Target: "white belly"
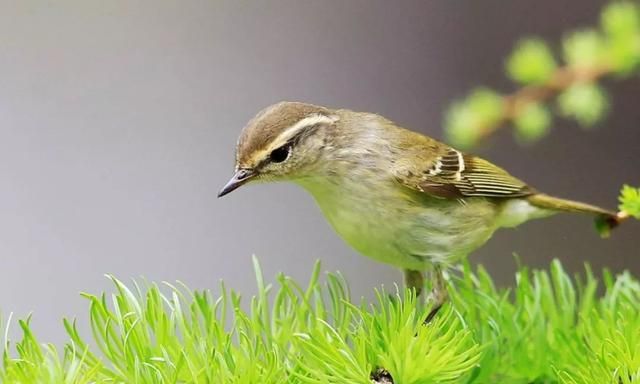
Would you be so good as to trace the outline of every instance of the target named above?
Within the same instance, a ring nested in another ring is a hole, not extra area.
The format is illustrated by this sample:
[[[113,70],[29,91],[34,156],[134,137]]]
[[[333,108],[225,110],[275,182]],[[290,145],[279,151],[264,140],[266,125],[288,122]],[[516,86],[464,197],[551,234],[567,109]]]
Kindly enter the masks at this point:
[[[344,184],[340,186],[327,183],[306,183],[299,183],[313,195],[327,219],[336,231],[345,241],[359,252],[378,261],[409,269],[424,270],[432,263],[452,264],[456,262],[481,245],[489,238],[495,229],[495,209],[492,203],[483,199],[469,199],[466,207],[459,203],[430,198],[408,191],[403,191],[395,186],[384,183],[373,186],[359,184],[346,188]]]

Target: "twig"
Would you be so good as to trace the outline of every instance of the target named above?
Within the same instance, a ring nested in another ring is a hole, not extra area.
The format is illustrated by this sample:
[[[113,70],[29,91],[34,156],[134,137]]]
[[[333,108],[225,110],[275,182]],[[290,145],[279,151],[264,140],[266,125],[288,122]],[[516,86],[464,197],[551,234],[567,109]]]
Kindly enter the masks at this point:
[[[478,140],[484,139],[491,135],[503,126],[517,118],[528,105],[546,101],[575,84],[592,82],[612,72],[612,66],[603,63],[592,67],[584,67],[580,68],[565,66],[557,69],[546,83],[526,86],[512,93],[503,96],[503,116],[499,119],[487,125],[478,127]]]

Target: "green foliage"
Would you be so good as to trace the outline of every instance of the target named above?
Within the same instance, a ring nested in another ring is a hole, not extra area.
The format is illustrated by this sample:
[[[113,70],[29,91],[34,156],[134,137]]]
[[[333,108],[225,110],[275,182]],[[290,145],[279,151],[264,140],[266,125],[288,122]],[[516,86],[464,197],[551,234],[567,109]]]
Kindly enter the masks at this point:
[[[78,350],[76,345],[70,342],[66,345],[62,354],[51,344],[40,344],[30,329],[30,319],[18,321],[24,338],[16,344],[15,348],[18,358],[10,356],[10,344],[8,338],[9,324],[11,319],[10,315],[5,331],[2,357],[3,361],[0,370],[0,382],[15,383],[63,383],[68,384],[93,383],[101,378],[99,371],[101,364],[96,361],[88,361],[83,350]],[[0,316],[0,326],[3,320]]]
[[[628,291],[622,286],[631,286],[636,293],[640,289],[640,285],[627,274],[623,274],[614,282],[609,275],[605,280],[607,293],[600,303],[594,310],[584,312],[585,321],[580,325],[581,329],[579,332],[584,339],[580,342],[573,342],[569,359],[575,359],[573,364],[566,364],[564,368],[558,372],[561,383],[569,384],[586,383],[621,383],[628,384],[640,381],[640,331],[631,329],[640,319],[638,298],[635,294],[627,295]],[[599,311],[599,315],[593,315]]]
[[[464,146],[469,146],[474,144],[483,134],[482,127],[489,127],[499,122],[503,114],[504,103],[501,96],[492,90],[480,88],[476,90],[468,96],[466,100],[454,104],[450,109],[446,117],[449,130],[448,132],[454,141]]]
[[[561,114],[566,117],[571,117],[578,121],[584,127],[590,127],[602,119],[608,107],[608,100],[602,88],[592,83],[577,83],[561,93],[558,99],[558,104]]]
[[[511,54],[506,63],[507,73],[512,80],[524,84],[539,84],[547,82],[555,72],[557,65],[549,47],[542,39],[528,39],[518,43],[518,48]]]
[[[619,209],[624,212],[637,219],[640,220],[640,188],[635,188],[628,185],[624,185],[619,199],[620,201]]]
[[[516,138],[523,143],[529,143],[537,141],[547,133],[550,127],[551,115],[548,109],[543,105],[539,103],[532,103],[525,106],[522,112],[516,117],[514,121],[516,129]]]
[[[607,38],[607,52],[610,63],[616,72],[622,74],[629,74],[640,65],[640,8],[632,2],[615,2],[604,9],[601,18],[601,24]]]
[[[568,35],[562,43],[564,64],[560,67],[548,44],[537,37],[521,40],[506,61],[506,72],[511,79],[525,87],[509,95],[503,95],[485,88],[480,91],[472,91],[470,96],[461,101],[455,102],[445,116],[445,132],[450,142],[458,147],[467,148],[475,145],[483,138],[491,134],[503,124],[513,123],[517,139],[522,143],[536,142],[549,132],[552,121],[551,115],[544,105],[558,95],[559,114],[575,119],[580,125],[587,127],[594,125],[604,117],[609,103],[604,90],[596,83],[603,77],[609,75],[628,76],[637,74],[640,67],[640,5],[629,1],[613,2],[604,8],[601,15],[600,29],[585,29]],[[489,111],[472,105],[478,93],[491,95],[491,105],[500,106]]]
[[[574,33],[564,40],[563,44],[564,60],[569,67],[580,69],[581,68],[592,68],[601,65],[606,59],[605,42],[600,33],[594,30],[585,30]]]
[[[320,265],[316,264],[309,283],[305,288],[282,274],[274,286],[265,284],[259,266],[255,263],[259,293],[243,306],[238,294],[221,285],[219,295],[192,291],[182,285],[132,284],[128,286],[113,277],[114,293],[97,296],[87,294],[93,336],[89,344],[80,336],[74,323],[64,321],[70,339],[61,355],[53,346],[37,343],[27,320],[19,323],[23,333],[23,340],[12,347],[5,334],[0,382],[13,383],[320,383],[371,383],[370,373],[383,368],[391,374],[395,383],[598,383],[625,384],[640,380],[640,283],[627,273],[614,277],[604,272],[604,297],[597,294],[598,281],[587,267],[585,274],[571,278],[556,260],[548,271],[521,269],[516,276],[516,287],[511,290],[497,289],[484,269],[473,270],[466,264],[461,273],[450,276],[452,304],[445,306],[430,325],[421,324],[429,309],[409,291],[396,290],[392,295],[380,289],[374,301],[355,304],[350,296],[347,284],[339,274],[330,274],[320,280]]]

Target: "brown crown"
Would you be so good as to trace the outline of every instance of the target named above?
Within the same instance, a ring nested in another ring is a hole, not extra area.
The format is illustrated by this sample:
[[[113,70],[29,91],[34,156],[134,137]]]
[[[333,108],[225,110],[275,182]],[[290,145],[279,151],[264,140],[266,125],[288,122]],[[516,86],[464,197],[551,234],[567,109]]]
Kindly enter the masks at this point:
[[[246,125],[241,134],[237,146],[237,165],[241,167],[251,167],[252,165],[254,154],[258,153],[263,150],[285,130],[301,120],[312,114],[317,113],[329,114],[329,110],[325,107],[298,102],[281,102],[265,108],[261,111]]]

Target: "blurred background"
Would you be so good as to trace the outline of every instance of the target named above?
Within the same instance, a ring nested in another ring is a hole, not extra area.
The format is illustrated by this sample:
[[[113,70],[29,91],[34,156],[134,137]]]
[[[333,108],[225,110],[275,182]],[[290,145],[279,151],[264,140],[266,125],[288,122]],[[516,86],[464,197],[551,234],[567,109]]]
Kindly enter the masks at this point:
[[[503,73],[504,59],[519,38],[533,34],[557,43],[565,32],[596,24],[604,1],[564,0],[455,2],[447,1],[240,1],[80,0],[56,1],[0,1],[0,311],[22,317],[33,311],[33,326],[43,341],[63,341],[62,316],[86,318],[88,305],[79,292],[98,293],[110,287],[103,274],[111,273],[125,281],[143,276],[151,281],[180,280],[193,289],[217,288],[220,279],[246,295],[256,292],[250,256],[256,254],[269,278],[281,271],[305,282],[316,259],[322,259],[324,270],[339,270],[349,279],[355,296],[371,296],[373,288],[402,281],[399,271],[357,255],[334,234],[309,196],[296,186],[283,184],[250,186],[217,201],[216,193],[232,174],[235,141],[243,125],[262,107],[281,100],[297,100],[380,113],[409,128],[442,139],[442,115],[449,103],[481,83],[507,92],[514,89]],[[613,104],[612,114],[589,133],[571,121],[557,120],[552,133],[535,146],[524,148],[515,143],[509,130],[504,130],[475,151],[544,191],[614,208],[621,184],[640,185],[639,80],[607,81]],[[607,242],[598,238],[590,218],[565,215],[498,232],[486,246],[470,257],[473,263],[483,263],[502,285],[512,284],[516,252],[524,264],[542,268],[557,256],[569,270],[580,271],[588,260],[597,272],[603,267],[640,274],[639,226],[636,221],[620,227]]]

